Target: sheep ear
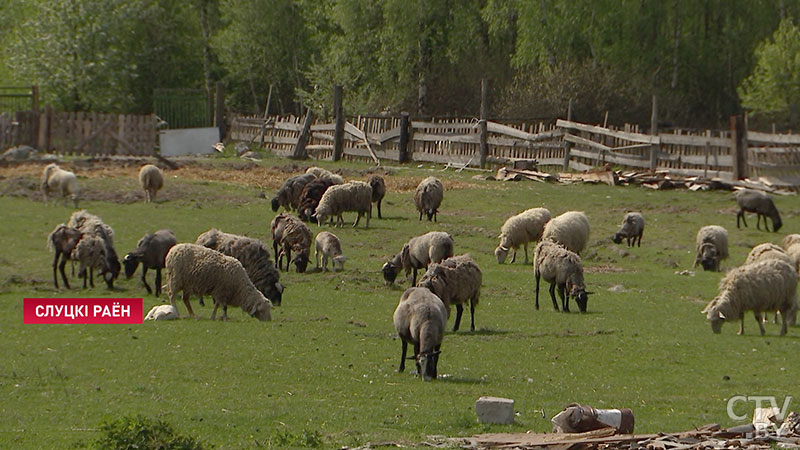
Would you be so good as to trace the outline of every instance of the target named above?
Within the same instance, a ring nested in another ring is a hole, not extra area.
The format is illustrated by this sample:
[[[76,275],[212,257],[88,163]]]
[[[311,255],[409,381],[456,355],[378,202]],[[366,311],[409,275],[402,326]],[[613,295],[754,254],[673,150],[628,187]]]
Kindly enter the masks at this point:
[[[722,320],[727,320],[725,315],[721,312],[718,312],[717,314],[719,318],[724,319]]]

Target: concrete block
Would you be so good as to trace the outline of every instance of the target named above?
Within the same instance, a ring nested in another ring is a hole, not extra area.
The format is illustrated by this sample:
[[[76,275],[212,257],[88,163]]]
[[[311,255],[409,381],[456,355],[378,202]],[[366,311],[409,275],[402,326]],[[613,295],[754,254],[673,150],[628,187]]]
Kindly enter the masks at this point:
[[[514,421],[514,399],[485,396],[480,398],[476,402],[476,413],[478,418],[478,422],[482,423],[499,424],[512,424]]]

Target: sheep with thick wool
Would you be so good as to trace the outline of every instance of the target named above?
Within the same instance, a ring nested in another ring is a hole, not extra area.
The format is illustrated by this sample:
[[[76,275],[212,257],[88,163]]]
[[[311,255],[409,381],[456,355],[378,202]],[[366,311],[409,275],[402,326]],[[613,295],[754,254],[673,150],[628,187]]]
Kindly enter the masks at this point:
[[[588,242],[590,231],[590,227],[588,219],[583,212],[575,211],[568,211],[552,219],[546,223],[541,240],[550,240],[560,244],[574,253],[579,254],[586,246]]]
[[[732,269],[721,281],[719,287],[720,292],[702,311],[710,322],[713,333],[720,333],[723,321],[740,320],[739,334],[744,334],[744,312],[753,311],[762,336],[766,333],[762,320],[762,312],[780,311],[782,319],[781,335],[786,334],[789,317],[795,317],[797,310],[797,289],[798,275],[795,267],[783,261],[770,259]]]
[[[427,289],[418,287],[411,287],[404,292],[393,315],[393,323],[400,338],[402,347],[401,358],[398,371],[404,372],[408,343],[412,344],[414,348],[414,353],[413,357],[416,363],[417,373],[421,376],[423,381],[429,381],[438,377],[438,362],[447,319],[447,310],[441,299]]]
[[[315,215],[320,226],[330,218],[337,217],[337,226],[343,225],[344,221],[342,217],[342,213],[352,211],[357,212],[357,217],[352,227],[357,226],[362,216],[366,214],[366,219],[365,228],[368,228],[372,210],[372,189],[369,184],[361,181],[352,181],[344,184],[332,186],[325,191],[315,211]]]
[[[641,241],[645,224],[644,216],[638,212],[630,212],[625,215],[622,222],[621,228],[613,235],[612,240],[615,244],[620,244],[623,238],[625,239],[628,247],[632,246],[632,240],[634,247],[637,243],[638,238],[638,246],[641,247]]]
[[[437,213],[443,199],[444,187],[442,183],[438,178],[430,176],[421,181],[415,190],[414,201],[416,208],[419,212],[419,220],[421,221],[424,213],[430,221],[437,221]]]
[[[79,262],[80,266],[79,274],[83,279],[83,287],[87,288],[87,279],[92,288],[94,287],[93,278],[94,269],[100,269],[101,273],[105,272],[107,262],[105,245],[101,238],[83,233],[78,229],[59,223],[49,235],[47,241],[48,248],[54,252],[53,269],[54,286],[58,288],[57,270],[60,270],[63,282],[66,288],[70,288],[64,269],[68,260]]]
[[[428,289],[439,297],[444,303],[449,314],[451,305],[455,304],[457,313],[452,332],[456,332],[459,328],[465,303],[469,303],[471,316],[471,331],[475,331],[474,313],[479,300],[482,281],[482,271],[474,260],[468,255],[461,255],[448,258],[439,263],[432,263],[417,285]]]
[[[296,209],[299,205],[299,197],[304,187],[309,183],[317,178],[315,175],[307,173],[288,178],[279,189],[271,201],[271,206],[273,211],[277,212],[281,206],[290,211]]]
[[[581,258],[575,253],[554,242],[547,240],[542,240],[535,249],[534,262],[534,274],[536,282],[535,296],[535,308],[539,310],[539,291],[540,277],[551,284],[549,291],[555,310],[559,310],[555,295],[555,289],[558,288],[558,293],[561,300],[563,312],[569,312],[569,297],[574,298],[579,307],[581,313],[585,313],[587,309],[588,296],[584,280]]]
[[[68,197],[72,199],[75,208],[78,208],[78,201],[79,189],[76,175],[72,172],[62,169],[56,163],[52,163],[45,166],[42,175],[41,189],[45,203],[48,201],[48,195],[55,194],[65,199]],[[58,199],[57,197],[53,203],[57,203]]]
[[[89,213],[85,210],[73,212],[66,226],[76,228],[84,234],[101,238],[106,246],[106,256],[107,262],[101,273],[103,278],[109,289],[113,289],[113,282],[118,277],[121,270],[120,262],[114,247],[114,231],[110,226],[104,223],[100,217]]]
[[[328,259],[330,259],[334,272],[338,270],[343,270],[343,266],[346,258],[342,253],[340,240],[335,234],[324,231],[317,234],[315,241],[315,259],[317,269],[320,269],[320,256],[322,261],[322,271],[327,271]]]
[[[270,225],[273,242],[273,247],[275,254],[275,261],[276,265],[280,270],[282,267],[282,259],[286,256],[286,271],[288,271],[290,262],[295,263],[297,273],[303,273],[306,271],[309,259],[312,236],[311,230],[299,219],[289,214],[283,213],[275,217]],[[296,252],[293,260],[292,258],[292,251]]]
[[[342,176],[334,173],[326,169],[319,167],[313,166],[306,169],[306,174],[314,175],[318,179],[323,179],[331,181],[334,184],[343,184],[344,180]]]
[[[771,243],[762,243],[752,248],[748,255],[744,264],[750,264],[769,259],[778,259],[793,265],[797,264],[794,258],[787,254],[781,247]]]
[[[87,288],[87,279],[88,277],[90,287],[94,288],[93,278],[93,274],[96,269],[103,273],[107,270],[107,248],[102,238],[85,234],[84,233],[69,257],[71,260],[79,262],[79,274],[83,279],[83,288]]]
[[[140,169],[139,176],[139,180],[141,187],[145,193],[145,203],[149,203],[154,201],[159,190],[163,187],[164,181],[164,177],[162,171],[157,166],[150,164],[146,164]]]
[[[781,246],[784,250],[788,250],[788,248],[796,244],[800,244],[800,234],[789,234],[784,237],[781,242]]]
[[[217,307],[237,306],[250,315],[263,321],[271,320],[271,303],[251,282],[242,264],[235,258],[196,244],[177,244],[168,252],[166,260],[166,287],[171,305],[175,307],[175,298],[179,292],[183,292],[183,300],[190,315],[195,317],[189,300],[192,295],[202,296],[209,295],[213,298],[215,306],[210,319],[215,319]],[[223,312],[222,320],[227,320],[227,314]]]
[[[405,270],[406,280],[413,269],[412,286],[416,285],[418,270],[426,267],[432,262],[437,263],[454,255],[454,245],[452,237],[448,233],[434,231],[412,238],[392,260],[385,263],[382,268],[383,275],[387,285],[393,284],[401,270]]]
[[[773,228],[773,232],[777,232],[782,225],[780,215],[772,199],[764,192],[748,189],[738,190],[734,195],[740,209],[737,213],[737,228],[740,228],[740,219],[747,228],[745,216],[745,212],[752,212],[757,214],[757,229],[760,229],[761,218],[764,217],[764,223],[765,231],[769,231],[767,223],[767,216],[772,220]]]
[[[386,193],[386,188],[384,179],[378,175],[371,175],[369,179],[368,178],[368,183],[372,189],[372,202],[376,203],[377,211],[377,215],[379,219],[382,219],[381,204],[384,197]]]
[[[238,235],[226,233],[214,228],[199,235],[194,243],[220,252],[225,255],[236,258],[244,267],[250,280],[258,290],[276,306],[280,306],[282,301],[283,286],[279,281],[279,273],[270,259],[270,253],[268,247],[260,240]]]
[[[700,263],[705,271],[720,271],[720,265],[721,261],[729,256],[728,249],[728,233],[726,229],[717,225],[709,225],[701,228],[698,232],[696,238],[696,256],[693,267]]]
[[[500,242],[498,246],[495,250],[495,255],[498,262],[502,264],[505,261],[510,250],[513,250],[511,264],[515,261],[517,250],[521,244],[524,248],[525,264],[529,263],[527,243],[536,242],[542,237],[545,225],[551,218],[550,211],[545,208],[531,208],[507,219],[503,225],[499,236]]]
[[[155,296],[158,297],[161,292],[161,272],[165,265],[166,256],[172,246],[177,245],[177,238],[173,231],[167,229],[163,229],[152,233],[148,233],[139,240],[135,249],[125,255],[122,262],[126,278],[130,279],[134,274],[140,263],[142,266],[142,271],[141,280],[148,294],[152,294],[153,291],[148,284],[146,278],[147,271],[151,269],[156,271],[155,282]]]

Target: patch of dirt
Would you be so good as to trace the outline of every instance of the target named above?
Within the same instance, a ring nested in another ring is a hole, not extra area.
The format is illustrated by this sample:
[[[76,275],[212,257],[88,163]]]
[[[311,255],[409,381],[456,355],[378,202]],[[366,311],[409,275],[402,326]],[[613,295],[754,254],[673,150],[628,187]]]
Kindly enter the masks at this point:
[[[621,273],[628,272],[628,270],[620,267],[609,264],[602,264],[594,266],[584,267],[584,273]]]

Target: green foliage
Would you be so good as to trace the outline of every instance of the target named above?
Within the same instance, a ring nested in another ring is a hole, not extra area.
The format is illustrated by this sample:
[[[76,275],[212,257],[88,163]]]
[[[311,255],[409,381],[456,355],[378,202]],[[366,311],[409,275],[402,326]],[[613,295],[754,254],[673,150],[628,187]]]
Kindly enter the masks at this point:
[[[100,428],[101,437],[94,441],[91,446],[92,449],[103,450],[202,450],[200,443],[194,438],[177,435],[169,424],[159,419],[154,420],[142,415],[137,415],[132,417],[128,416],[116,420],[103,423]]]
[[[323,439],[321,434],[317,431],[305,429],[301,432],[297,433],[287,429],[282,428],[275,431],[271,437],[266,442],[268,448],[282,449],[285,448],[317,448],[323,445]]]

